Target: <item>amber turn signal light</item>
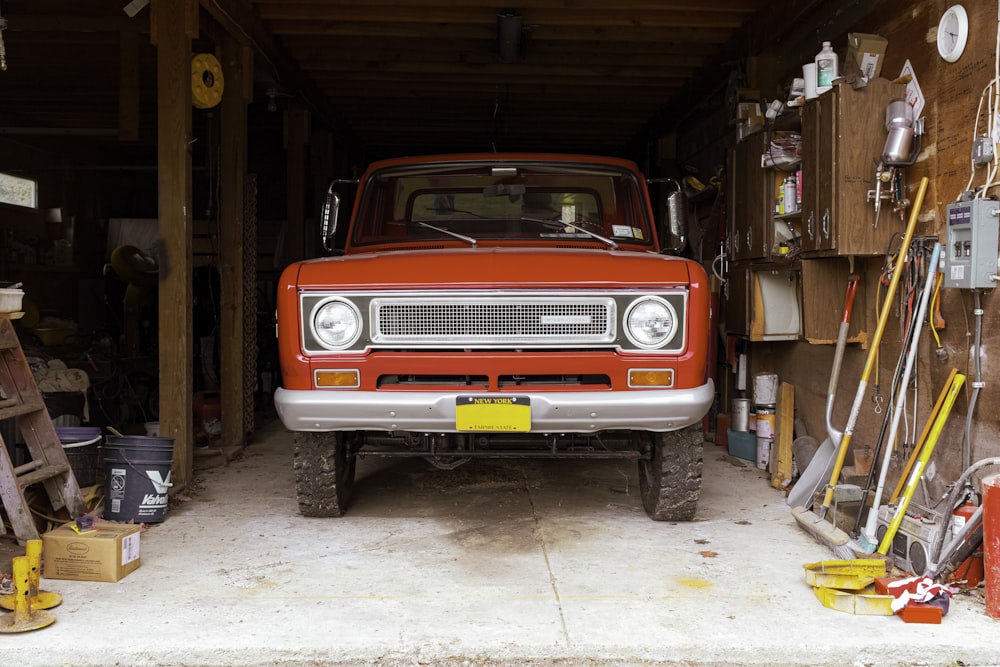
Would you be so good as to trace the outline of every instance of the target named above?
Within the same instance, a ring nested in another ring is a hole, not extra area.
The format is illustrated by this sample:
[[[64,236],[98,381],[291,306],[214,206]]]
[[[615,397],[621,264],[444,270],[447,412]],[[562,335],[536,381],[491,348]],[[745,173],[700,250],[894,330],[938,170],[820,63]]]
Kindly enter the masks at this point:
[[[355,388],[360,385],[359,374],[357,370],[320,370],[315,372],[315,384],[317,388]]]
[[[655,387],[668,388],[673,386],[674,380],[674,371],[671,369],[629,369],[629,387]]]

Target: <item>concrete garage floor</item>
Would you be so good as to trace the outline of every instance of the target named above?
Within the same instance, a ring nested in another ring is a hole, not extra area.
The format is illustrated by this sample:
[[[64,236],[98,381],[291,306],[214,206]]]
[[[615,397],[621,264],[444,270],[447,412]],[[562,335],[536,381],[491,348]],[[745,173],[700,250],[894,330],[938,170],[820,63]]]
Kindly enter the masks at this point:
[[[753,464],[728,457],[720,446],[707,445],[702,502],[695,523],[670,524],[650,522],[640,506],[634,462],[482,461],[447,473],[415,460],[361,460],[353,508],[342,519],[306,519],[297,514],[292,480],[291,435],[275,422],[262,427],[240,461],[201,473],[188,501],[172,503],[165,521],[142,534],[142,567],[115,584],[42,579],[42,588],[64,595],[54,626],[0,640],[0,664],[26,667],[60,665],[687,665],[995,665],[1000,663],[999,625],[986,614],[981,592],[957,596],[942,625],[909,625],[894,617],[855,616],[823,608],[804,581],[802,564],[833,557],[798,529],[783,499]]]

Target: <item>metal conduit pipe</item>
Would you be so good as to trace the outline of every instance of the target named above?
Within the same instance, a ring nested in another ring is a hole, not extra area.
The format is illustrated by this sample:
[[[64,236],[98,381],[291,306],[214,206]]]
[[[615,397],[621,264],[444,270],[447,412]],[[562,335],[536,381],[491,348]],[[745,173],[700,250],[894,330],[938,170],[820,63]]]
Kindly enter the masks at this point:
[[[971,476],[986,466],[995,465],[1000,465],[1000,456],[983,459],[968,467],[954,484],[944,499],[942,512],[945,520],[950,519],[951,514],[954,510],[959,498],[964,491]],[[944,561],[940,557],[947,530],[943,527],[938,532],[935,540],[930,549],[927,571],[930,572],[938,570]],[[953,539],[945,553],[953,549],[959,543],[960,534]]]

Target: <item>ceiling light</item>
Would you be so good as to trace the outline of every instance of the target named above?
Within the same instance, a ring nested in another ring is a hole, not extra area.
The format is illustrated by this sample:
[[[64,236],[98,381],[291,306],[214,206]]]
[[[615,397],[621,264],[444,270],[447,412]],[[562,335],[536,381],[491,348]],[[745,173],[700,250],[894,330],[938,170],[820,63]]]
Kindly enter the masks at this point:
[[[521,48],[522,24],[522,17],[514,10],[507,9],[500,12],[497,19],[497,45],[500,61],[506,63],[513,63],[519,60]]]

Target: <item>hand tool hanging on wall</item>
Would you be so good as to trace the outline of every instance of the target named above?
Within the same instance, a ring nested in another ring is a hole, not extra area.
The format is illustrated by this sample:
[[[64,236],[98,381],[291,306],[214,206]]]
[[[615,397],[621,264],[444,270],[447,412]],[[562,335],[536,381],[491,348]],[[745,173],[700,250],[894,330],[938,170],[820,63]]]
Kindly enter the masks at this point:
[[[792,510],[793,516],[799,525],[816,539],[831,546],[838,558],[854,558],[856,545],[852,545],[850,538],[846,533],[825,520],[827,512],[832,505],[835,487],[838,482],[865,394],[875,359],[875,353],[881,341],[899,281],[900,272],[895,272],[888,288],[886,299],[881,310],[847,424],[843,433],[837,455],[821,508],[818,514],[807,510],[803,507],[797,507]],[[928,177],[922,177],[901,246],[900,254],[905,255],[910,245],[929,182]]]
[[[888,433],[889,440],[894,438],[905,407],[906,390],[915,360],[920,340],[919,329],[927,311],[927,306],[936,278],[940,256],[941,243],[935,243],[933,249],[925,283],[916,315],[913,321],[916,328],[906,357],[906,362],[899,388],[897,401],[893,413],[892,423]],[[879,480],[872,507],[869,512],[865,529],[859,535],[859,544],[869,552],[873,551],[877,543],[876,531],[877,527],[877,516],[892,455],[892,447],[884,444],[885,451],[880,469]]]
[[[914,267],[927,266],[929,262],[921,260],[929,252],[927,242],[936,242],[936,238],[931,237],[917,240],[913,242],[905,260],[900,262],[904,276],[900,281],[905,283],[901,289],[900,303],[913,303],[915,290],[919,288],[919,270]],[[889,402],[894,404],[901,391],[905,392],[907,388],[901,381],[909,348],[921,323],[913,316],[912,308],[900,310],[901,334],[901,351],[894,371],[889,393]],[[875,394],[872,400],[876,404],[875,413],[882,416],[881,424],[873,453],[873,460],[881,460],[889,431],[889,426],[894,414],[892,410],[883,412],[881,408],[882,397],[878,385],[879,362],[877,358],[875,370],[876,379]],[[876,475],[879,471],[879,466],[872,466],[869,470],[864,484],[862,498],[851,534],[858,535],[865,520],[869,494],[871,493]],[[897,270],[897,266],[887,260],[886,265],[893,269],[883,269],[883,276],[890,271]],[[904,451],[908,448],[908,439],[904,433],[903,444]],[[898,442],[893,431],[891,440],[894,444]]]

